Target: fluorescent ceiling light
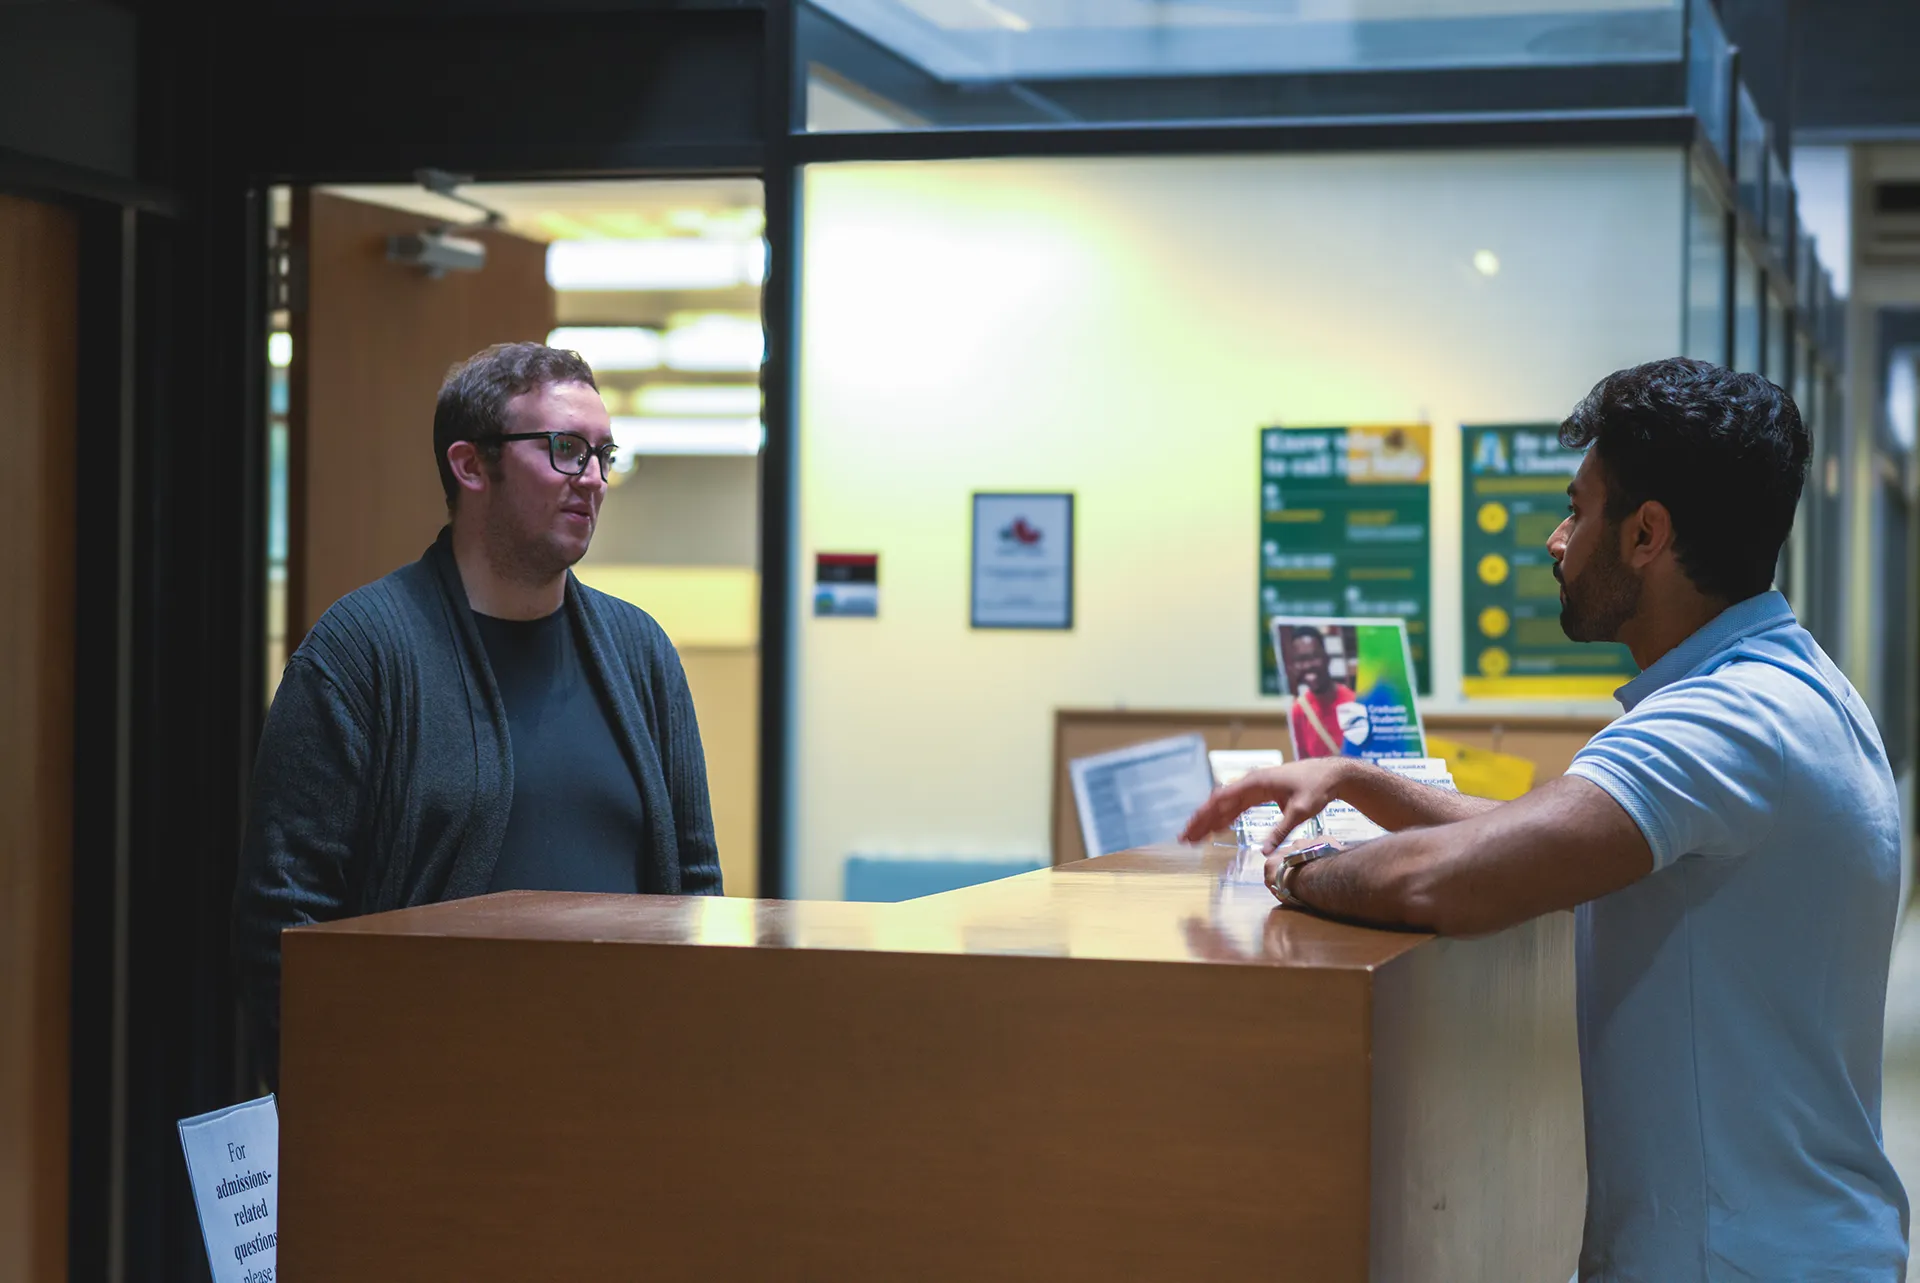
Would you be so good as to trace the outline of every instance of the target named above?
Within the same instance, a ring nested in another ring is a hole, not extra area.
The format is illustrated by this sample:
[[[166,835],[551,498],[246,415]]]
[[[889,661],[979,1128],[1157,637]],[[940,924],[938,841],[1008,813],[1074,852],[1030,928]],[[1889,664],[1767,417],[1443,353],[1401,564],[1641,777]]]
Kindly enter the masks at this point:
[[[546,271],[549,284],[558,291],[665,291],[719,289],[759,284],[765,273],[765,242],[759,238],[749,239],[682,237],[648,240],[555,241],[548,246]]]
[[[691,385],[655,384],[638,389],[633,408],[641,415],[660,416],[757,416],[761,409],[761,393],[758,385]]]
[[[759,369],[764,359],[765,341],[759,320],[754,317],[715,313],[696,317],[670,328],[663,338],[663,353],[666,366],[677,370],[703,372],[752,372]]]
[[[657,331],[640,327],[560,327],[549,332],[547,346],[577,352],[595,372],[645,370],[657,369],[662,363],[662,339]]]
[[[267,354],[271,367],[282,369],[290,366],[293,353],[293,345],[291,333],[277,330],[269,335],[267,346]]]
[[[628,455],[753,455],[760,451],[764,443],[764,426],[757,418],[731,419],[670,418],[643,416],[619,416],[611,419],[613,435],[621,451]]]

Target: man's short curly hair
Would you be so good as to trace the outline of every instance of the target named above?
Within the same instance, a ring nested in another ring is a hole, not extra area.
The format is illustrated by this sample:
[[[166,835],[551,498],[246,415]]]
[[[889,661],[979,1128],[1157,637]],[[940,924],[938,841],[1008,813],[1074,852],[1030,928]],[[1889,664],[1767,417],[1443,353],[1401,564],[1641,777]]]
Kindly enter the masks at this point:
[[[1797,509],[1811,449],[1810,437],[1791,395],[1759,375],[1735,372],[1697,359],[1671,358],[1617,371],[1601,381],[1564,421],[1559,435],[1564,446],[1593,449],[1604,469],[1608,494],[1606,520],[1616,523],[1650,500],[1661,503],[1672,517],[1675,552],[1684,571],[1701,593],[1729,601],[1741,601],[1768,589]]]

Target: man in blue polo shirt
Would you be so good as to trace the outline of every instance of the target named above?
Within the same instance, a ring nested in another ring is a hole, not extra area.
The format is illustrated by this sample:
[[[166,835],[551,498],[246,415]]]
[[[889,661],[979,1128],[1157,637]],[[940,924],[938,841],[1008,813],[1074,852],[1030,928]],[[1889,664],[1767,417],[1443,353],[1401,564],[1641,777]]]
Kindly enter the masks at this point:
[[[1906,1258],[1908,1199],[1882,1148],[1880,1120],[1883,1011],[1899,884],[1900,817],[1884,746],[1864,703],[1769,584],[1803,484],[1810,439],[1788,394],[1759,377],[1678,358],[1623,370],[1602,381],[1563,424],[1562,441],[1588,451],[1570,489],[1570,514],[1548,542],[1562,586],[1562,627],[1573,640],[1625,642],[1643,671],[1618,692],[1625,713],[1588,743],[1565,776],[1507,804],[1442,793],[1346,758],[1301,762],[1252,774],[1216,793],[1189,824],[1190,840],[1214,831],[1255,803],[1281,803],[1280,835],[1339,797],[1397,833],[1345,851],[1285,850],[1268,859],[1267,879],[1285,905],[1345,918],[1463,935],[1494,931],[1555,909],[1577,908],[1576,956],[1589,1198],[1578,1278],[1609,1283],[1684,1283],[1691,1280],[1899,1280]]]

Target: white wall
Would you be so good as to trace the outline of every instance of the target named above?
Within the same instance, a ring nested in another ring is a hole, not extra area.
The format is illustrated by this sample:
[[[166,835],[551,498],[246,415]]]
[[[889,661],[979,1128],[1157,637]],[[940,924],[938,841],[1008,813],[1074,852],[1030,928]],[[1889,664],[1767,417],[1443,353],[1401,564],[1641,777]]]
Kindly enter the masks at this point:
[[[1678,149],[1212,158],[990,161],[812,166],[805,174],[800,430],[792,891],[807,898],[837,898],[848,854],[1046,855],[1054,709],[1064,706],[1281,707],[1259,695],[1256,641],[1257,428],[1267,425],[1431,420],[1435,427],[1434,703],[1457,701],[1460,660],[1458,424],[1479,421],[1556,421],[1606,372],[1680,350],[1685,167]],[[1065,489],[1078,493],[1076,629],[1068,633],[975,632],[968,628],[969,495],[976,489]],[[879,552],[882,612],[876,621],[811,617],[814,551]],[[1499,256],[1493,277],[1472,266],[1482,248]]]

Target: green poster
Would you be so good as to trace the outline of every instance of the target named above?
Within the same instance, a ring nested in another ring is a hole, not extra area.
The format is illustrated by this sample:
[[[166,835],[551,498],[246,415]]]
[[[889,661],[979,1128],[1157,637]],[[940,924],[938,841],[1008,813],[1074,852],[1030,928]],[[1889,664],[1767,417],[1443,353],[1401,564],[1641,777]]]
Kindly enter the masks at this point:
[[[1262,429],[1259,609],[1261,691],[1283,695],[1272,646],[1274,616],[1323,616],[1404,619],[1420,692],[1429,693],[1430,491],[1431,432],[1426,424],[1304,428]]]
[[[1468,697],[1605,698],[1638,671],[1624,645],[1585,644],[1570,642],[1561,630],[1559,588],[1546,542],[1568,513],[1567,487],[1582,458],[1581,452],[1561,446],[1556,425],[1464,426],[1462,430],[1464,695]]]

